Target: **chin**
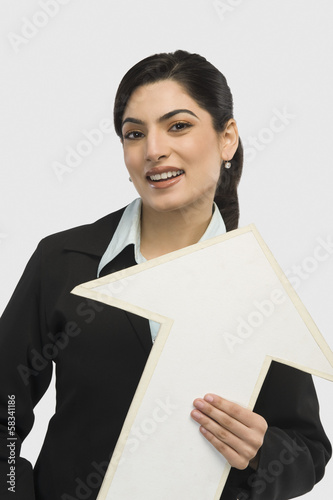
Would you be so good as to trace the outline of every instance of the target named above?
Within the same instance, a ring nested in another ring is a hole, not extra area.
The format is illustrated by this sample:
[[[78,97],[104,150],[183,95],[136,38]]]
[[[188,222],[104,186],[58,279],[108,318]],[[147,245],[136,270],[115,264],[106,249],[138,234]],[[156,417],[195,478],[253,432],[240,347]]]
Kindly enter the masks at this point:
[[[156,200],[148,204],[150,208],[158,212],[164,213],[169,212],[180,211],[188,209],[190,206],[194,206],[198,203],[200,203],[200,200],[182,200],[170,199],[165,198],[165,199]]]

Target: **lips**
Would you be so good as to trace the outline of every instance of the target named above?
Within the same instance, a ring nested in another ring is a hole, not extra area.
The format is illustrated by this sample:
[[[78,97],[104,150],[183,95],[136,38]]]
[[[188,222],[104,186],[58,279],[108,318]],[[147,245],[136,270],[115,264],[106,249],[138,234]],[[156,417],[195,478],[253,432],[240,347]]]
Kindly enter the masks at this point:
[[[146,174],[146,178],[150,185],[155,188],[166,188],[171,186],[177,183],[182,177],[185,173],[184,170],[180,169],[176,167],[164,166],[159,166],[161,167],[156,167],[150,170]]]
[[[176,177],[184,173],[184,171],[180,169],[181,170],[174,171],[176,170],[159,173],[157,173],[154,175],[146,176],[151,180],[157,182],[169,179],[175,177]]]

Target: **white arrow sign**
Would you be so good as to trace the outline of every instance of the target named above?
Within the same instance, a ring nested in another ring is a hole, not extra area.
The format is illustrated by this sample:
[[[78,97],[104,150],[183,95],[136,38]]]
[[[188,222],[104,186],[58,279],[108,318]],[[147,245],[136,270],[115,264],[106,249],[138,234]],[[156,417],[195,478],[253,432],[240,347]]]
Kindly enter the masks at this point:
[[[252,410],[272,360],[276,360],[321,377],[333,380],[333,354],[311,318],[254,226],[251,225],[82,285],[75,288],[73,293],[115,306],[161,323],[160,331],[149,358],[113,455],[97,500],[145,500],[190,498],[192,500],[219,499],[230,469],[228,463],[198,431],[198,426],[190,417],[193,399],[212,392]]]

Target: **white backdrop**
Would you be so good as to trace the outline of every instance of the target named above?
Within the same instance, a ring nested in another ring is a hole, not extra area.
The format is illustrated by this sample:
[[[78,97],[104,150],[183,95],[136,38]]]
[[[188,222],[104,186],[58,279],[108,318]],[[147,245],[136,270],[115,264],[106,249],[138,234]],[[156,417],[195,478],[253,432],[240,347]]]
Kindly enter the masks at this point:
[[[332,20],[333,6],[331,0],[265,0],[167,0],[116,1],[98,0],[2,0],[0,10],[1,41],[0,46],[1,171],[0,252],[0,311],[5,307],[27,261],[41,238],[49,234],[94,220],[128,203],[137,195],[128,180],[119,140],[106,120],[111,120],[114,95],[122,75],[135,63],[152,53],[181,49],[202,54],[225,74],[234,96],[236,118],[246,151],[244,174],[240,186],[241,226],[254,222],[281,266],[285,271],[329,344],[333,348],[332,318],[333,278],[333,214],[331,145],[333,105],[332,99],[333,77],[331,61],[333,50]],[[54,382],[36,409],[36,424],[23,445],[22,454],[34,463],[55,405]],[[329,382],[316,379],[323,423],[329,436],[333,441],[332,388]],[[308,500],[329,497],[333,484],[333,461],[327,468],[326,476],[314,491],[304,496]],[[92,130],[104,126],[101,142],[85,150],[80,144]],[[59,164],[66,165],[67,171],[59,175]]]

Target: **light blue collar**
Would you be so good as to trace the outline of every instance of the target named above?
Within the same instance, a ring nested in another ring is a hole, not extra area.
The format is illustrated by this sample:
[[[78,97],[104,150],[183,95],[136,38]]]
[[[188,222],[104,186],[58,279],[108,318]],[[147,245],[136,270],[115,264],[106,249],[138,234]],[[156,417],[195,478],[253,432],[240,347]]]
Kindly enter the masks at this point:
[[[99,277],[101,270],[110,262],[128,245],[134,244],[135,260],[138,264],[146,261],[140,251],[141,216],[141,206],[142,202],[141,198],[137,198],[127,206],[114,234],[105,252],[102,257],[98,267],[97,277]],[[199,241],[204,241],[216,236],[223,234],[226,232],[225,224],[218,208],[214,201],[214,211],[210,222],[204,234]]]

